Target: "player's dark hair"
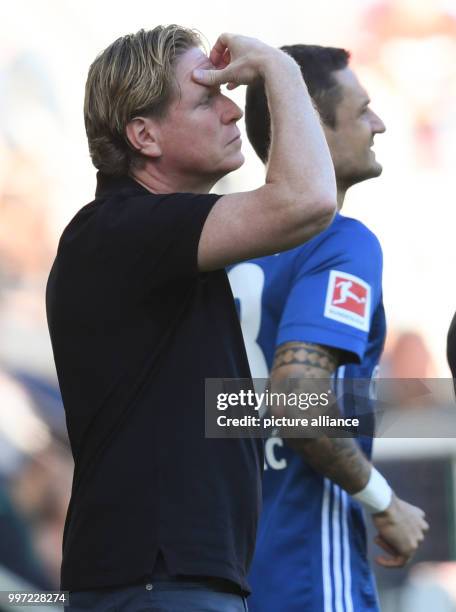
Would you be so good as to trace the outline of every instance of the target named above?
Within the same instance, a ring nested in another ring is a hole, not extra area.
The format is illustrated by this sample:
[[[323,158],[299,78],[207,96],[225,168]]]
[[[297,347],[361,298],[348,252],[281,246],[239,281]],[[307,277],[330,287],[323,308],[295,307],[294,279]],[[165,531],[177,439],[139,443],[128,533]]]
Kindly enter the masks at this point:
[[[333,75],[334,71],[341,70],[347,67],[351,55],[346,50],[339,48],[300,44],[280,47],[281,49],[291,56],[298,63],[310,94],[324,124],[332,128],[336,128],[336,108],[342,97],[341,88]],[[263,81],[259,80],[247,86],[245,116],[247,135],[256,153],[265,164],[267,160],[270,143],[270,116]]]

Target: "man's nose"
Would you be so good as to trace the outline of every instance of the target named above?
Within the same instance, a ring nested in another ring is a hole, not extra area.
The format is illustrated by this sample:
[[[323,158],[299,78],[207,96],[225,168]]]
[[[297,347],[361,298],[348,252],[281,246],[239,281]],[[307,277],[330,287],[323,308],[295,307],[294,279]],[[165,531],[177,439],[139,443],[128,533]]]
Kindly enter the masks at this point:
[[[386,131],[386,127],[384,123],[380,117],[375,113],[373,111],[372,124],[372,130],[374,134],[380,133],[384,133]]]
[[[222,95],[223,101],[223,105],[221,119],[223,123],[228,123],[240,120],[243,116],[243,112],[239,106],[232,100],[226,96]]]

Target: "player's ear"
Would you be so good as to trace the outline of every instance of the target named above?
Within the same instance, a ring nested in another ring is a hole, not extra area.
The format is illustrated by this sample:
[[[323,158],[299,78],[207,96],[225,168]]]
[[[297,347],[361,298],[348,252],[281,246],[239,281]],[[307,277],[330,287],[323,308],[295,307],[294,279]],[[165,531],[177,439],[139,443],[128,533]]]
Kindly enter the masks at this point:
[[[126,125],[126,136],[131,146],[143,155],[147,157],[155,158],[160,157],[162,153],[159,136],[160,134],[159,128],[157,124],[153,119],[146,117],[135,117]]]

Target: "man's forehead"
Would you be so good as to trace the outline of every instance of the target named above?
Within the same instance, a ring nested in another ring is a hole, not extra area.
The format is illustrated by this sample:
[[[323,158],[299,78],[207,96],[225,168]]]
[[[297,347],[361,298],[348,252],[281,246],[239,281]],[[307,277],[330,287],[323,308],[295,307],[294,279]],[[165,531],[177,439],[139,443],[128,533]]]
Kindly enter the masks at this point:
[[[176,76],[179,82],[192,81],[192,74],[194,69],[214,69],[214,67],[205,53],[200,48],[194,47],[184,53],[179,59],[176,65]]]
[[[347,67],[341,70],[338,70],[333,73],[336,80],[342,88],[343,94],[343,98],[358,102],[359,104],[368,103],[370,99],[366,90],[364,89],[354,71],[351,68]]]

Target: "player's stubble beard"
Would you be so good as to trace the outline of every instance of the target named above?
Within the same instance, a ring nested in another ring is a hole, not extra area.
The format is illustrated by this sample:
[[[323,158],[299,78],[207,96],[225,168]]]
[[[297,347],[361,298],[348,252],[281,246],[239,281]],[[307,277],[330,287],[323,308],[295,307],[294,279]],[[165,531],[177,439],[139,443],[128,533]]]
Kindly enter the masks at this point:
[[[345,193],[349,188],[357,184],[380,176],[383,171],[382,165],[374,159],[369,166],[362,170],[357,171],[354,169],[350,171],[342,172],[336,172],[337,189]]]

